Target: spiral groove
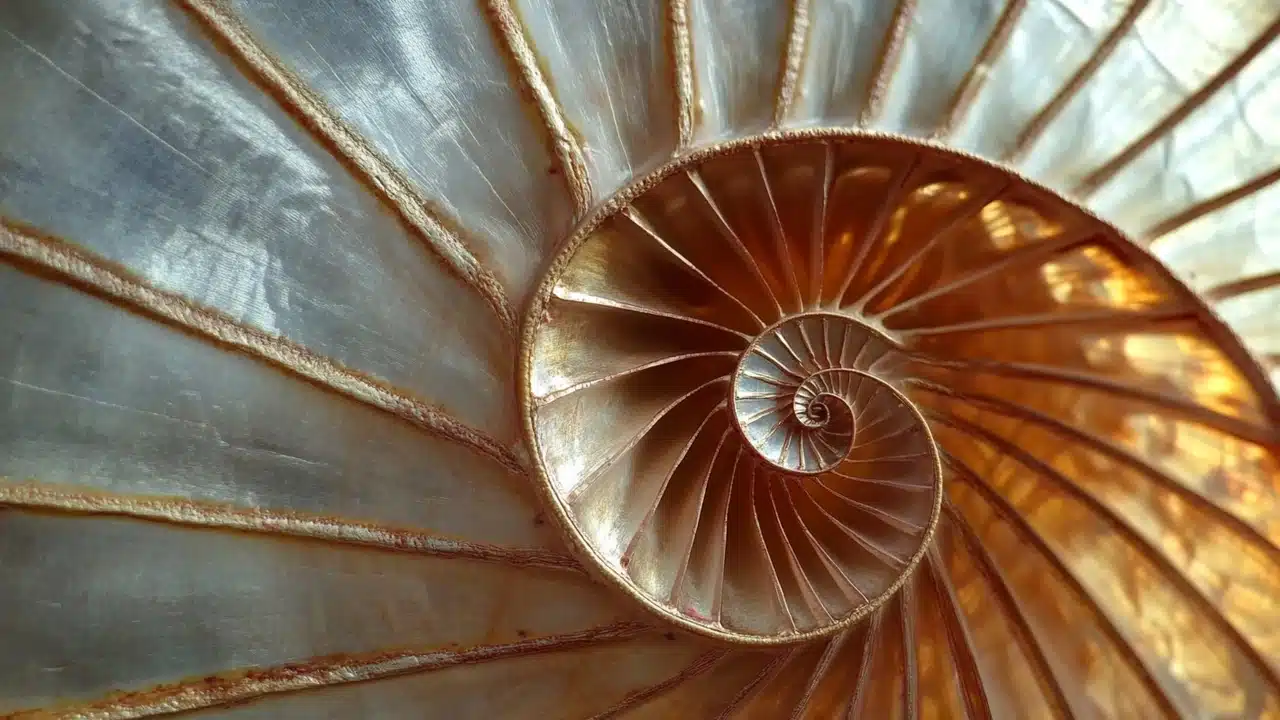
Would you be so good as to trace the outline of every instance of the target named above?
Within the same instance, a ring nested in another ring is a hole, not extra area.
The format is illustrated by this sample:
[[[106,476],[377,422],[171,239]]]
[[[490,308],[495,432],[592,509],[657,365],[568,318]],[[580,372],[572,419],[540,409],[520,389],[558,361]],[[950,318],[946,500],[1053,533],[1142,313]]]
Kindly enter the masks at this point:
[[[937,463],[924,421],[911,409],[909,400],[871,369],[892,359],[884,340],[851,318],[833,313],[809,313],[790,317],[762,333],[745,352],[734,375],[732,405],[736,425],[749,446],[776,470],[800,475],[821,474],[874,461],[878,457],[919,458],[921,462],[902,468],[904,478],[929,478],[929,465]]]
[[[1196,297],[1112,227],[1049,191],[977,159],[904,140],[834,132],[795,132],[692,152],[621,192],[581,226],[549,270],[528,316],[522,367],[526,429],[551,506],[589,562],[641,603],[679,625],[720,639],[749,644],[792,643],[853,628],[861,617],[915,616],[910,596],[921,592],[938,608],[952,607],[954,556],[1005,515],[1035,523],[1013,529],[1043,539],[1056,572],[1099,594],[1117,585],[1083,561],[1096,539],[1078,529],[1114,527],[1141,497],[1150,525],[1129,526],[1103,551],[1121,553],[1129,564],[1153,556],[1151,572],[1187,572],[1156,551],[1177,526],[1160,519],[1173,506],[1223,519],[1241,547],[1274,547],[1273,529],[1235,490],[1173,465],[1172,447],[1194,437],[1254,464],[1238,468],[1242,478],[1274,468],[1276,402],[1259,368]],[[1240,607],[1218,639],[1256,627],[1262,615]]]

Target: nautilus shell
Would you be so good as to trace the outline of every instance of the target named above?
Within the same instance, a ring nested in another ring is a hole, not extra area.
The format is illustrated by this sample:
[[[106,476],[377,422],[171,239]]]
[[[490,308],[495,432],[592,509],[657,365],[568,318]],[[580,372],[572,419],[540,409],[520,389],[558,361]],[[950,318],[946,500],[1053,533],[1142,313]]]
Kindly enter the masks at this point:
[[[1280,718],[1280,3],[1194,0],[598,0],[327,0],[11,0],[0,5],[0,656],[0,716],[104,718],[183,714],[231,718]]]

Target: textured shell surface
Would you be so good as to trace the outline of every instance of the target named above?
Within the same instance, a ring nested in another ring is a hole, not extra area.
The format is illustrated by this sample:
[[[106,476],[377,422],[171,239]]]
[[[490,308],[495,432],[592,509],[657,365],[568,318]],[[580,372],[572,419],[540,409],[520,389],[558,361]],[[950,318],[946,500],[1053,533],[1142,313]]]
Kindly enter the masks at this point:
[[[222,718],[1280,718],[1280,1],[1214,0],[7,0],[0,4],[0,678],[0,717],[115,719],[182,714]]]

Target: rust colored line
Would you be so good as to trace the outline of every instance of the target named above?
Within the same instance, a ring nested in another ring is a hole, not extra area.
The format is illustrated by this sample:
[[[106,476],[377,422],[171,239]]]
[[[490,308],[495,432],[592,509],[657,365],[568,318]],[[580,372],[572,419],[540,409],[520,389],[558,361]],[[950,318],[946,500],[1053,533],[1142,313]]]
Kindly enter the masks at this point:
[[[967,553],[973,558],[978,572],[991,587],[994,597],[1010,622],[1011,632],[1027,654],[1032,665],[1030,669],[1042,686],[1046,702],[1054,714],[1054,718],[1062,720],[1074,720],[1075,716],[1067,699],[1067,694],[1049,662],[1045,647],[1040,641],[1030,623],[1024,604],[1017,596],[1003,572],[982,543],[979,535],[964,515],[948,502],[944,507],[944,511],[949,517]]]
[[[933,134],[934,139],[945,139],[957,128],[967,115],[977,97],[989,78],[991,68],[1009,44],[1016,23],[1027,6],[1027,0],[1009,0],[1002,11],[986,41],[950,101],[941,121]]]
[[[790,720],[802,720],[806,714],[822,682],[828,677],[829,673],[850,637],[856,631],[850,630],[844,632],[828,641],[827,646],[810,674],[801,697],[794,706],[790,715]]]
[[[531,99],[545,130],[578,215],[584,215],[592,205],[592,187],[583,151],[565,116],[564,110],[546,77],[520,17],[510,0],[486,0],[487,15],[498,39],[519,77],[519,81]]]
[[[1239,186],[1204,200],[1180,212],[1161,221],[1144,233],[1144,245],[1149,246],[1164,237],[1200,218],[1217,211],[1266,188],[1280,180],[1280,166],[1271,171],[1263,174]]]
[[[1107,457],[1117,463],[1125,465],[1207,514],[1215,516],[1216,521],[1236,532],[1244,541],[1272,557],[1280,565],[1280,550],[1262,530],[1239,516],[1202,491],[1179,481],[1166,470],[1113,441],[1046,413],[987,394],[957,390],[935,383],[914,378],[907,381],[912,387],[970,405],[977,409],[997,413],[1024,423],[1036,424],[1059,437],[1091,446],[1091,451]]]
[[[879,117],[893,77],[897,69],[908,29],[914,16],[917,0],[898,0],[880,50],[874,62],[873,70],[859,124],[865,126],[872,124]]]
[[[918,656],[917,631],[917,613],[915,593],[916,580],[912,579],[903,584],[901,591],[899,609],[902,626],[902,641],[904,664],[904,679],[902,695],[903,717],[909,720],[921,720],[921,711],[919,699],[920,672]]]
[[[790,0],[791,10],[786,45],[776,90],[775,104],[774,127],[782,126],[791,112],[805,56],[810,20],[809,15],[811,0]]]
[[[1241,53],[1199,90],[1185,100],[1142,136],[1131,143],[1113,158],[1084,178],[1074,189],[1074,195],[1085,199],[1114,178],[1116,174],[1180,123],[1230,82],[1280,35],[1280,18],[1277,18]]]
[[[415,529],[398,528],[370,522],[296,511],[253,508],[227,503],[148,495],[124,495],[83,488],[32,482],[11,482],[0,476],[0,506],[50,512],[114,516],[186,526],[278,535],[435,556],[496,562],[523,567],[581,571],[581,566],[569,555],[541,548],[515,548],[450,538]]]
[[[1056,574],[1058,579],[1079,603],[1079,607],[1097,623],[1097,627],[1119,653],[1121,659],[1147,691],[1153,702],[1164,710],[1166,717],[1174,718],[1183,716],[1173,704],[1170,693],[1158,680],[1154,670],[1139,654],[1123,633],[1115,620],[1103,609],[1093,593],[1089,591],[1061,557],[1014,506],[996,490],[981,479],[974,469],[957,457],[943,450],[944,461],[955,473],[955,477],[977,497],[995,518],[1007,525],[1012,533],[1025,543],[1028,550],[1037,551]]]
[[[1211,302],[1221,302],[1239,296],[1280,286],[1280,271],[1275,271],[1268,273],[1247,277],[1218,285],[1203,292],[1205,298]]]
[[[248,76],[255,81],[323,145],[347,166],[366,188],[396,212],[405,224],[441,259],[448,269],[482,296],[509,334],[514,334],[517,322],[509,301],[499,280],[482,265],[460,234],[400,170],[365,138],[345,122],[299,78],[263,47],[224,0],[177,0],[179,6],[186,10],[247,72]]]
[[[738,712],[745,707],[785,668],[786,664],[798,655],[798,651],[792,650],[779,654],[773,659],[743,687],[730,703],[716,716],[716,720],[728,720],[737,716]]]
[[[844,715],[847,720],[858,720],[863,717],[863,710],[868,696],[867,689],[876,664],[876,655],[878,651],[883,626],[888,610],[883,608],[874,614],[867,629],[862,648],[858,671],[854,685],[848,699]]]
[[[390,651],[322,656],[302,662],[235,671],[158,686],[147,690],[117,692],[95,701],[52,709],[22,711],[10,716],[14,718],[77,718],[85,720],[116,720],[174,714],[253,701],[265,696],[435,671],[457,666],[477,664],[554,652],[572,650],[631,639],[650,628],[642,623],[624,622],[577,632],[459,650]]]
[[[1112,54],[1132,28],[1151,0],[1134,0],[1116,25],[1099,44],[1087,61],[1080,67],[1055,95],[1032,119],[1022,131],[1004,158],[1006,162],[1015,164],[1021,160],[1062,110],[1083,88]]]
[[[1181,414],[1193,420],[1248,442],[1266,446],[1277,441],[1278,435],[1275,428],[1246,419],[1222,414],[1179,393],[1161,388],[1151,388],[1120,379],[1064,367],[1031,363],[989,361],[983,360],[947,360],[917,355],[910,359],[925,365],[963,372],[968,372],[1007,377],[1033,379],[1096,390],[1155,405]]]
[[[1192,606],[1233,645],[1251,663],[1261,679],[1274,690],[1280,688],[1280,672],[1245,635],[1230,618],[1220,614],[1213,598],[1178,568],[1167,549],[1138,529],[1134,522],[1037,456],[981,425],[958,417],[949,410],[926,412],[929,418],[960,432],[1022,465],[1033,474],[1057,487],[1061,493],[1079,504],[1107,526],[1108,530],[1122,537],[1127,545],[1150,562],[1187,604]]]
[[[705,653],[679,673],[666,680],[626,696],[623,700],[608,710],[592,716],[591,720],[606,720],[621,716],[676,688],[684,683],[699,677],[708,671],[720,660],[727,655],[727,650],[714,650]]]
[[[903,337],[934,337],[944,335],[986,332],[1015,329],[1032,329],[1084,324],[1089,326],[1091,331],[1142,328],[1149,328],[1159,324],[1186,320],[1195,317],[1195,308],[1176,307],[1132,310],[1108,309],[1098,311],[1048,312],[1022,316],[1016,315],[945,325],[908,328],[899,331]]]
[[[686,149],[692,145],[696,123],[696,97],[693,73],[693,53],[688,0],[668,0],[667,16],[670,50],[673,66],[676,105],[677,151]]]
[[[20,269],[40,275],[113,303],[128,311],[177,327],[203,339],[244,353],[337,393],[386,412],[436,436],[457,443],[497,462],[513,474],[524,475],[528,473],[512,451],[486,434],[459,421],[442,410],[372,378],[352,370],[287,339],[241,323],[219,311],[196,304],[178,294],[156,288],[132,272],[56,238],[0,219],[0,260],[8,260]]]
[[[955,586],[951,581],[936,543],[928,551],[928,569],[934,595],[944,617],[945,632],[951,652],[957,681],[965,706],[967,720],[993,720],[992,706],[986,692],[978,662],[976,648],[968,621],[960,603]]]

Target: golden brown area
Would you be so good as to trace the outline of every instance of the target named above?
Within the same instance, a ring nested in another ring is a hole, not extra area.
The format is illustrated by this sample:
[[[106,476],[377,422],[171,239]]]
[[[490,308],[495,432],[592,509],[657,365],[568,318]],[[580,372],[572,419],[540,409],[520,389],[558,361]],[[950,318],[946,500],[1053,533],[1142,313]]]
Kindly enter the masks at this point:
[[[869,713],[879,700],[859,694],[869,683],[930,699],[941,713],[988,706],[1030,717],[1093,708],[1129,716],[1189,710],[1205,703],[1230,715],[1274,706],[1277,634],[1268,626],[1280,588],[1276,396],[1256,364],[1197,297],[1115,229],[1045,189],[978,159],[896,138],[795,132],[695,152],[631,187],[585,222],[547,274],[525,330],[523,403],[540,478],[569,535],[597,568],[666,619],[724,640],[767,645],[835,633],[829,643],[792,655],[761,684],[792,689],[809,712],[855,703]],[[1003,699],[985,696],[983,686],[1039,689]],[[1082,699],[1063,685],[1104,693]]]

